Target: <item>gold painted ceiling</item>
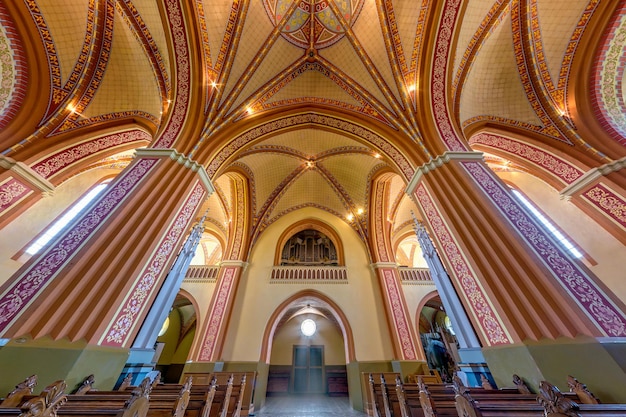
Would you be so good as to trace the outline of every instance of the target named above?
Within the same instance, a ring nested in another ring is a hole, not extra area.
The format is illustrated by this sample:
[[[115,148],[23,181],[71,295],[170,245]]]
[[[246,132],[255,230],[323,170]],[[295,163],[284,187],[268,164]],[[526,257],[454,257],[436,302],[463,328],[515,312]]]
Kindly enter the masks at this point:
[[[447,112],[455,135],[474,149],[494,155],[487,161],[497,168],[517,156],[483,135],[497,135],[581,162],[588,168],[623,156],[626,120],[622,90],[600,89],[599,82],[621,84],[624,70],[592,65],[602,47],[620,49],[622,2],[569,0],[301,0],[14,0],[0,4],[0,55],[2,62],[0,101],[0,149],[5,157],[31,162],[88,139],[124,129],[140,131],[135,138],[97,152],[79,170],[95,166],[100,159],[143,146],[161,146],[168,123],[180,123],[184,132],[172,147],[206,166],[217,190],[201,212],[209,212],[208,227],[225,243],[232,237],[232,212],[242,197],[251,213],[249,235],[253,239],[279,217],[300,207],[318,207],[344,219],[365,236],[369,232],[373,181],[384,177],[388,185],[384,206],[390,234],[397,245],[405,238],[417,206],[403,192],[415,169],[443,152],[438,115]],[[301,121],[292,130],[273,122],[279,117]],[[232,142],[238,143],[218,165],[215,157]],[[576,126],[582,121],[600,129],[592,135]]]

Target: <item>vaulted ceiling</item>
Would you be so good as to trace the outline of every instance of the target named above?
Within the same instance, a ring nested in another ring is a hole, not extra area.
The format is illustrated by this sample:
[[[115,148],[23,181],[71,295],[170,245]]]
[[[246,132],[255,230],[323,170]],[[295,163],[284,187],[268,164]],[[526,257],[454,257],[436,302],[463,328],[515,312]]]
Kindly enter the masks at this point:
[[[570,155],[590,166],[607,156],[620,157],[626,123],[622,90],[603,91],[596,96],[597,112],[605,114],[603,134],[592,139],[574,128],[592,99],[578,99],[576,83],[588,89],[605,80],[621,82],[624,72],[608,66],[595,69],[590,62],[601,46],[618,48],[623,45],[614,35],[626,25],[619,20],[606,29],[618,3],[582,0],[301,0],[188,0],[15,0],[0,7],[0,54],[3,58],[0,97],[0,147],[4,155],[30,160],[120,127],[137,129],[142,133],[99,154],[106,157],[142,146],[158,146],[168,123],[178,120],[188,127],[174,148],[208,166],[229,143],[234,148],[210,174],[218,191],[206,202],[211,228],[223,243],[229,240],[231,213],[238,197],[237,178],[246,178],[245,202],[251,213],[250,235],[254,238],[279,217],[301,207],[317,207],[339,216],[365,235],[372,198],[372,180],[388,173],[387,216],[398,244],[409,229],[416,205],[403,193],[411,171],[442,152],[436,125],[438,94],[445,95],[444,102],[458,136],[488,154],[488,162],[502,170],[507,154],[481,133],[502,133],[548,151]],[[190,110],[178,109],[185,96]]]

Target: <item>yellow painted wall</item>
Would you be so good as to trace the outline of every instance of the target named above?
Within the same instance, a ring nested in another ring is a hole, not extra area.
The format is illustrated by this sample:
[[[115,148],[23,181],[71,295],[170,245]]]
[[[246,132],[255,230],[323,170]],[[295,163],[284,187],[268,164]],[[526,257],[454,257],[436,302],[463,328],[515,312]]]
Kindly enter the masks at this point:
[[[326,295],[340,307],[346,316],[354,334],[356,355],[357,360],[362,361],[391,359],[393,355],[383,308],[378,281],[371,269],[364,244],[355,232],[345,223],[336,217],[324,211],[313,208],[305,208],[286,215],[266,229],[256,243],[252,251],[248,266],[242,277],[227,335],[223,352],[225,361],[259,361],[263,335],[272,314],[280,304],[291,296],[305,289],[314,289]],[[300,220],[309,218],[318,219],[334,228],[343,241],[349,284],[269,284],[272,269],[275,249],[281,233],[292,224]]]
[[[403,284],[402,287],[408,311],[409,311],[409,317],[413,327],[417,339],[416,341],[419,346],[418,351],[420,358],[425,359],[425,355],[423,347],[419,338],[419,307],[427,296],[436,290],[434,283],[428,284]]]
[[[181,289],[185,290],[191,297],[197,306],[196,313],[196,329],[204,329],[205,322],[207,319],[210,305],[216,286],[216,282],[191,282],[186,280],[181,284]],[[203,335],[203,331],[195,331],[195,337],[192,343],[192,351],[198,343],[201,343],[201,339]]]
[[[174,362],[173,357],[177,349],[181,327],[180,314],[174,309],[169,315],[169,325],[167,331],[161,336],[157,338],[157,342],[166,343],[159,357],[158,362],[159,365],[168,365]]]
[[[104,168],[99,168],[87,171],[77,175],[56,188],[52,196],[46,196],[29,208],[26,212],[3,228],[0,240],[0,284],[4,283],[23,263],[12,259],[10,259],[21,250],[36,236],[40,233],[68,207],[96,183],[103,178],[118,174],[120,170]]]
[[[599,278],[622,300],[626,300],[626,280],[624,280],[623,261],[626,257],[626,247],[606,231],[572,203],[560,198],[559,193],[542,181],[531,175],[525,173],[509,172],[502,172],[497,174],[503,179],[515,185],[545,213],[585,251],[598,263],[594,266],[587,265],[592,272]]]
[[[292,354],[294,345],[324,345],[324,365],[346,365],[346,359],[343,338],[340,332],[332,322],[321,316],[314,314],[305,314],[294,317],[287,322],[277,331],[272,348],[270,365],[292,365]],[[301,322],[307,318],[313,319],[317,325],[317,330],[315,334],[309,337],[302,335],[300,328]]]

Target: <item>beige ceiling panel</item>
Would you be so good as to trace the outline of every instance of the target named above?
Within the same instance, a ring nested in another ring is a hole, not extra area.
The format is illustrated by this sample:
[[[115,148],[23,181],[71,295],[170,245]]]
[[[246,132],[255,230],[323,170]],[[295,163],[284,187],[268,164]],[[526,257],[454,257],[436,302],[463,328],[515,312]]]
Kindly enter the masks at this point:
[[[248,66],[254,59],[265,45],[273,29],[273,25],[266,13],[261,1],[252,1],[249,5],[247,16],[240,41],[235,56],[234,62],[225,86],[225,94],[222,100],[226,100],[240,78]]]
[[[232,0],[203,0],[204,16],[207,28],[210,51],[213,66],[215,66],[223,40],[232,7]]]
[[[518,71],[511,41],[512,36],[510,13],[484,43],[470,71],[461,96],[460,110],[461,122],[476,116],[493,116],[539,125],[541,125],[527,98],[522,85]]]
[[[172,75],[170,69],[170,63],[168,45],[165,34],[165,30],[163,25],[167,23],[163,21],[160,14],[158,6],[154,0],[133,0],[133,4],[139,12],[158,48],[166,68],[166,71],[171,83],[172,79]],[[121,20],[115,22],[118,23],[122,24]]]
[[[257,210],[261,209],[270,196],[277,188],[283,180],[303,163],[301,160],[285,155],[267,152],[260,152],[240,159],[239,161],[249,167],[254,175]]]
[[[413,219],[411,213],[412,211],[419,219],[419,212],[418,208],[413,201],[409,196],[404,196],[401,201],[398,207],[397,213],[394,219],[393,229],[394,231],[408,226],[412,228]]]
[[[459,19],[460,23],[459,35],[457,43],[456,53],[454,57],[454,70],[453,74],[456,74],[460,60],[465,52],[472,38],[485,18],[494,3],[494,0],[469,0],[467,7],[465,7],[462,19]]]
[[[589,1],[575,0],[540,0],[537,2],[541,36],[545,57],[548,69],[554,82],[558,80],[560,70],[565,52],[572,35]]]
[[[291,185],[285,192],[269,217],[273,221],[275,217],[282,215],[292,208],[306,205],[310,205],[329,210],[340,215],[347,214],[347,209],[340,198],[329,184],[319,173],[314,170],[308,170]]]
[[[380,165],[385,165],[380,160],[368,155],[358,154],[344,154],[325,159],[320,162],[332,174],[335,179],[345,190],[357,206],[361,208],[366,208],[367,202],[367,189],[369,173],[376,167]]]
[[[317,129],[305,129],[288,132],[269,139],[260,144],[269,144],[291,148],[296,148],[301,152],[311,157],[328,150],[340,147],[353,146],[358,146],[362,147],[362,145],[355,141],[342,135]]]
[[[89,0],[78,0],[66,2],[59,8],[59,0],[44,0],[42,1],[37,1],[37,5],[45,18],[45,22],[49,29],[59,58],[59,63],[61,70],[61,78],[64,84],[70,75],[79,56],[85,39],[88,8]]]
[[[157,82],[149,60],[140,44],[131,32],[128,26],[121,21],[120,15],[116,11],[116,28],[113,34],[113,41],[110,58],[102,82],[93,99],[83,114],[86,118],[114,112],[138,110],[150,113],[158,118],[161,110],[161,98]]]
[[[409,65],[415,40],[416,33],[419,16],[422,7],[423,1],[419,0],[409,1],[405,1],[393,0],[392,3],[398,31],[407,65]]]
[[[353,31],[369,57],[391,91],[395,95],[395,99],[400,103],[401,99],[392,70],[380,23],[375,2],[366,1],[359,17],[356,21],[353,27]]]
[[[349,41],[345,37],[333,46],[320,50],[319,54],[352,78],[356,83],[366,90],[381,103],[388,108],[391,108],[377,84],[370,75],[367,69],[358,55],[354,50]],[[363,17],[360,15],[359,20]]]
[[[241,94],[235,102],[232,111],[242,104],[266,84],[281,76],[280,74],[297,60],[302,57],[305,51],[287,42],[281,36],[270,51],[259,67],[252,76],[244,88]]]
[[[315,70],[310,70],[303,73],[293,80],[270,99],[269,103],[285,100],[293,100],[299,98],[306,97],[325,98],[323,99],[336,100],[360,108],[364,105],[355,99],[334,82],[323,74]]]
[[[390,190],[390,204],[397,200],[399,195],[405,195],[406,184],[399,175],[394,175],[391,181]]]
[[[223,228],[227,228],[228,219],[225,212],[223,207],[219,200],[218,193],[213,193],[208,199],[206,203],[204,204],[203,209],[206,210],[208,209],[208,216],[211,220],[212,223],[214,223]]]
[[[226,211],[230,211],[230,206],[232,199],[232,186],[230,178],[226,175],[222,175],[213,183],[224,198],[223,203],[226,207]]]

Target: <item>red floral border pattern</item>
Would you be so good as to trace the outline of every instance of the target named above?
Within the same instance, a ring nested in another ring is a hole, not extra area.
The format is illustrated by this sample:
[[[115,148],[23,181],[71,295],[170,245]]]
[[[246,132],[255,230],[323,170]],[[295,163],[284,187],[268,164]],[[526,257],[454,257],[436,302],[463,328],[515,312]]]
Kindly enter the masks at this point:
[[[180,242],[188,228],[198,208],[204,199],[207,192],[198,180],[187,200],[177,215],[169,230],[160,243],[158,248],[142,272],[142,276],[137,281],[124,302],[124,306],[107,330],[101,345],[122,347],[127,343],[133,327],[142,310],[161,275],[166,272],[165,267],[175,253],[175,249],[179,247]]]

